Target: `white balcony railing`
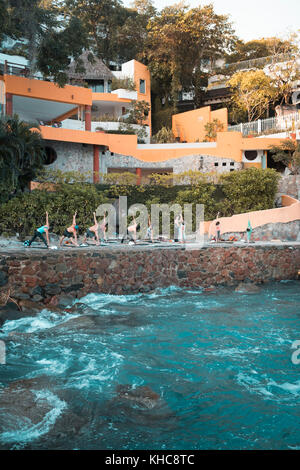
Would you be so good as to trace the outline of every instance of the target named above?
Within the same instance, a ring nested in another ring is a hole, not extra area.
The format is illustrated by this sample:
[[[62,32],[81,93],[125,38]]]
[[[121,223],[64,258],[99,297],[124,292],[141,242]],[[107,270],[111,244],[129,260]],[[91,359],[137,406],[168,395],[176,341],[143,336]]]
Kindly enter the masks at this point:
[[[300,112],[295,112],[284,116],[280,116],[266,119],[261,119],[251,122],[243,123],[232,126],[228,126],[228,131],[241,132],[245,136],[252,134],[269,134],[272,130],[275,133],[281,131],[286,131],[295,130],[300,127]]]

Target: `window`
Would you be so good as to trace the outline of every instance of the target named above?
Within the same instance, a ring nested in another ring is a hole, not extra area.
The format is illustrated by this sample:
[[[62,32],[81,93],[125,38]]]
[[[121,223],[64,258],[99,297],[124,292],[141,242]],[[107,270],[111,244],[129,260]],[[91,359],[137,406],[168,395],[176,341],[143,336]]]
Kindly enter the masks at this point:
[[[110,93],[111,93],[111,87],[112,81],[110,80],[108,80],[107,85],[107,92]]]
[[[214,165],[216,168],[218,166],[218,162],[215,162]]]
[[[256,159],[257,157],[257,151],[255,150],[248,150],[250,151],[245,151],[245,156],[246,160],[252,161]]]
[[[234,162],[230,162],[230,166],[234,166]]]
[[[94,81],[89,83],[89,88],[91,88],[93,92],[98,93],[103,93],[104,91],[104,80],[94,80]]]
[[[222,166],[226,166],[226,162],[224,162],[223,161]]]
[[[145,80],[140,79],[140,93],[141,93],[145,94],[146,92],[146,85]]]

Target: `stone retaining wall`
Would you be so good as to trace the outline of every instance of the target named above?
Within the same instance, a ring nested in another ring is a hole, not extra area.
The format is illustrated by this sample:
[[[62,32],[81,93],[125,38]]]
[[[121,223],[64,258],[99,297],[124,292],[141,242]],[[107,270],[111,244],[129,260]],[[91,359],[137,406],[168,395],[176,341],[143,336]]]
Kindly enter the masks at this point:
[[[171,248],[156,248],[130,247],[126,249],[101,248],[96,250],[71,248],[60,252],[41,250],[0,254],[0,292],[11,290],[11,296],[16,299],[29,299],[47,304],[56,305],[62,297],[80,297],[92,292],[100,292],[117,294],[147,292],[155,288],[173,285],[184,287],[205,287],[213,285],[236,285],[242,281],[251,281],[257,283],[286,279],[296,279],[300,264],[300,245],[266,246],[218,246],[214,245],[191,251],[179,246]]]
[[[300,220],[296,220],[288,223],[280,223],[278,222],[273,224],[271,223],[260,226],[253,229],[251,240],[254,241],[270,241],[276,239],[283,241],[300,242]],[[245,238],[245,232],[226,232],[222,237],[226,240],[228,240],[230,236],[235,236],[238,240],[241,238]]]

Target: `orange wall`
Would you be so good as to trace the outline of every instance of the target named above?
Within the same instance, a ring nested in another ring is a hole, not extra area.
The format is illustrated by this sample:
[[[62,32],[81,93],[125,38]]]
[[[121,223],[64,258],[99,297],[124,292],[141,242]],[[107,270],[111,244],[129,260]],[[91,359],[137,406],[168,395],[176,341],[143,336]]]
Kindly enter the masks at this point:
[[[223,217],[219,219],[221,227],[221,233],[240,232],[245,232],[248,225],[248,220],[250,220],[252,228],[264,225],[270,223],[286,223],[297,220],[300,220],[300,202],[297,200],[288,196],[282,196],[282,204],[286,207],[277,208],[266,210],[256,211],[234,215],[231,217]],[[215,235],[215,220],[210,223],[208,228],[208,222],[205,227],[210,235]]]
[[[67,142],[84,143],[108,146],[111,151],[117,153],[134,157],[142,161],[153,162],[160,162],[185,156],[199,154],[207,155],[231,159],[241,163],[242,159],[242,151],[245,140],[251,140],[252,147],[257,149],[266,148],[271,144],[279,143],[281,139],[261,139],[257,138],[249,139],[243,139],[242,134],[238,132],[226,132],[218,133],[216,142],[213,147],[204,147],[187,148],[179,145],[175,145],[169,148],[167,143],[165,148],[158,148],[154,145],[149,149],[139,148],[137,144],[137,137],[134,135],[121,135],[57,128],[42,126],[41,129],[43,138],[49,140],[55,140]],[[261,147],[264,141],[268,141],[265,147]]]
[[[66,103],[71,103],[75,105],[92,105],[92,93],[90,89],[86,88],[67,85],[63,88],[61,88],[57,85],[51,82],[10,75],[5,75],[4,77],[6,85],[6,92],[21,96],[38,99],[41,99]]]
[[[151,134],[151,85],[150,72],[148,68],[143,64],[135,60],[134,61],[134,81],[136,86],[138,101],[145,101],[149,103],[150,107],[150,113],[144,123],[150,127],[150,136]],[[140,79],[145,80],[146,86],[146,93],[140,93]]]
[[[177,114],[172,116],[172,128],[174,136],[180,138],[180,141],[191,142],[200,142],[204,140],[206,134],[205,127],[206,124],[216,119],[220,120],[223,124],[223,130],[227,132],[228,122],[228,112],[226,107],[212,112],[210,106],[206,106],[195,110]]]
[[[172,118],[172,127],[173,133],[175,137],[179,137],[181,142],[183,141],[190,142],[202,142],[206,133],[204,127],[206,123],[210,122],[211,118],[211,113],[210,106],[205,107],[190,111],[173,115]]]
[[[227,108],[222,108],[222,109],[211,111],[211,121],[214,121],[212,120],[217,119],[223,123],[224,127],[223,126],[223,131],[227,131],[228,125],[228,112]]]

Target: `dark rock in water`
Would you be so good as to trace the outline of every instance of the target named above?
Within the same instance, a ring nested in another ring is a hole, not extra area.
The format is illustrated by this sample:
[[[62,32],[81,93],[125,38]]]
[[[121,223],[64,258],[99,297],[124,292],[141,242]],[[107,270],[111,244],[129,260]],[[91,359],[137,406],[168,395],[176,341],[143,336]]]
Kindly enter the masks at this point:
[[[90,329],[94,330],[96,324],[95,315],[83,315],[85,316],[75,317],[77,318],[72,318],[61,324],[55,326],[46,330],[46,334],[47,334],[63,330],[79,330],[83,329],[87,331],[92,330]]]
[[[235,292],[249,294],[256,293],[260,292],[261,288],[256,285],[252,283],[240,283],[235,290]]]
[[[49,391],[49,379],[46,375],[41,377],[32,379],[24,379],[12,382],[7,387],[0,390],[1,411],[0,420],[0,432],[13,435],[15,431],[24,432],[24,428],[30,428],[45,420],[47,414],[57,406],[63,409],[66,404]],[[48,425],[45,421],[45,431]],[[50,420],[48,424],[51,424]]]
[[[88,312],[93,310],[87,305],[83,303],[79,302],[75,304],[68,308],[65,308],[65,312],[66,311],[70,313],[80,314],[84,314]],[[72,301],[73,302],[74,298]]]
[[[52,312],[59,313],[63,314],[64,310],[61,307],[52,305],[46,305],[42,303],[36,302],[34,302],[30,300],[20,300],[19,304],[22,310],[23,316],[28,316],[32,315],[39,314],[41,311],[46,309],[51,311]]]
[[[24,299],[25,300],[20,300],[19,304],[24,316],[30,314],[32,315],[40,313],[44,308],[45,310],[45,306],[43,303],[35,302],[30,300]]]
[[[64,308],[69,306],[67,305],[72,305],[74,298],[71,296],[64,295],[60,297],[58,303],[58,307]]]
[[[126,384],[127,385],[118,385],[116,390],[119,398],[131,401],[135,403],[143,406],[149,409],[153,408],[159,404],[160,404],[160,396],[149,387],[147,386],[140,386],[136,388],[132,388],[131,386]]]
[[[34,313],[21,311],[16,304],[12,302],[8,302],[6,305],[0,308],[0,326],[1,326],[8,320],[17,320],[22,318],[26,316],[30,316]],[[39,313],[40,310],[36,312],[35,313]]]

